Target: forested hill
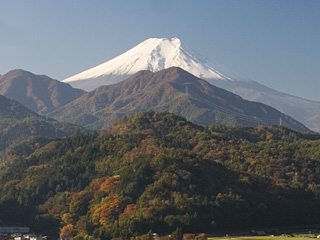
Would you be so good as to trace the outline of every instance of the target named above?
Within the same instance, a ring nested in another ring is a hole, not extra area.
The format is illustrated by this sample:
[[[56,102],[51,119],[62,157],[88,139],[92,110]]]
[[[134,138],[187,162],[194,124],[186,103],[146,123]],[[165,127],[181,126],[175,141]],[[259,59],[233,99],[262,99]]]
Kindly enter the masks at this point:
[[[54,141],[37,150],[27,157],[13,156],[0,167],[0,222],[9,225],[18,223],[30,226],[33,231],[57,236],[61,226],[61,235],[74,237],[78,239],[87,239],[91,236],[95,239],[109,239],[113,237],[128,237],[147,233],[150,229],[160,234],[170,233],[180,226],[183,232],[213,232],[224,229],[305,225],[318,223],[320,219],[320,136],[315,134],[305,134],[282,127],[235,127],[213,126],[204,127],[187,122],[184,118],[168,113],[145,112],[120,120],[109,130],[87,134],[77,133],[70,137]]]
[[[27,142],[25,141],[31,136],[31,142],[38,139],[34,137],[52,138],[61,137],[72,134],[79,129],[83,130],[83,128],[72,124],[59,122],[52,119],[47,119],[40,116],[18,102],[14,100],[9,99],[1,95],[0,96],[0,159],[2,158],[3,152],[7,150],[11,146],[18,144],[22,141]]]

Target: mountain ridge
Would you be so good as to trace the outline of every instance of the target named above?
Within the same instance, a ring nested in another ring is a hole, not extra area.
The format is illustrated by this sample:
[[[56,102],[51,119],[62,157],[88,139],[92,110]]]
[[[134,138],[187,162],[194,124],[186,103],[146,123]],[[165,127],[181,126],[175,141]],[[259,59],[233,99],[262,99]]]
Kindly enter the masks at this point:
[[[38,115],[25,107],[17,101],[8,99],[7,97],[0,95],[0,118],[2,119],[7,118],[20,119],[28,117],[33,117]]]
[[[67,136],[73,133],[77,130],[83,130],[83,128],[76,126],[72,124],[62,123],[52,119],[47,119],[43,117],[32,111],[17,101],[9,99],[7,97],[0,95],[0,157],[1,155],[1,151],[3,151],[10,146],[19,143],[23,141],[27,141],[31,137],[42,137],[54,139],[54,138]]]
[[[173,66],[180,67],[194,75],[203,79],[214,85],[225,89],[239,95],[243,98],[252,101],[261,102],[271,106],[301,122],[310,128],[315,131],[320,131],[320,102],[312,101],[284,93],[270,88],[249,79],[245,79],[217,70],[216,66],[211,67],[212,63],[201,57],[193,50],[182,44],[180,40],[176,38],[171,39],[163,38],[150,38],[137,45],[124,53],[104,63],[63,80],[63,82],[69,82],[72,86],[84,89],[91,90],[102,85],[110,85],[124,80],[131,76],[136,72],[147,69],[155,71]]]
[[[127,79],[117,84],[102,86],[86,94],[61,108],[53,112],[51,116],[60,120],[65,119],[68,121],[87,127],[98,129],[110,127],[114,121],[124,116],[132,115],[138,112],[150,110],[161,111],[168,111],[185,117],[190,121],[200,124],[208,125],[215,124],[242,124],[255,126],[261,124],[270,125],[275,124],[279,124],[282,118],[291,128],[303,131],[309,131],[301,124],[296,122],[291,118],[264,104],[247,101],[236,95],[221,88],[216,87],[180,68],[174,67],[153,73],[147,70],[140,71]]]
[[[0,76],[0,94],[10,98],[18,101],[33,111],[38,113],[44,115],[64,105],[81,96],[85,91],[78,89],[73,88],[68,84],[63,83],[57,80],[52,79],[45,75],[37,75],[27,71],[21,69],[17,69],[8,72],[7,74]]]
[[[0,221],[5,225],[14,225],[17,219],[36,233],[45,233],[56,239],[62,236],[76,239],[83,238],[84,234],[93,238],[109,239],[147,234],[151,229],[163,237],[179,227],[186,233],[233,231],[239,229],[258,229],[262,226],[271,229],[287,229],[293,226],[313,226],[319,222],[319,189],[320,177],[318,173],[320,166],[319,134],[302,133],[278,126],[267,127],[215,126],[205,127],[188,122],[185,118],[173,114],[148,111],[120,120],[111,129],[85,134],[78,132],[72,136],[56,140],[35,150],[30,149],[28,156],[8,156],[9,160],[0,165]]]

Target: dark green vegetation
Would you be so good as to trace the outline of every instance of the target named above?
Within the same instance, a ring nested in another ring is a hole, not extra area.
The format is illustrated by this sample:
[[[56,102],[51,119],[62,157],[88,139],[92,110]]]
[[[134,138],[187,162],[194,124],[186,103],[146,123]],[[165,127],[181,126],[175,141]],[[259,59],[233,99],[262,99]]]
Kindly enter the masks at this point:
[[[88,93],[52,112],[50,116],[60,121],[65,121],[70,122],[96,130],[104,129],[112,126],[114,122],[124,116],[130,116],[137,113],[150,110],[159,111],[167,111],[185,117],[191,122],[203,125],[210,125],[214,124],[231,125],[242,124],[248,126],[255,126],[262,125],[269,126],[274,124],[279,125],[281,121],[281,124],[290,128],[301,131],[308,131],[308,129],[300,123],[269,106],[259,103],[247,101],[232,93],[212,85],[177,67],[172,67],[155,73],[148,71],[141,71],[135,74],[131,77],[119,83],[108,86],[102,86]]]
[[[0,158],[3,154],[3,151],[8,150],[7,148],[14,146],[16,144],[20,144],[21,140],[25,142],[24,144],[29,141],[35,144],[31,149],[31,150],[36,148],[34,146],[41,146],[41,143],[43,143],[43,139],[41,137],[38,142],[35,136],[48,138],[52,139],[58,137],[62,137],[74,133],[79,127],[72,124],[68,124],[60,123],[52,119],[46,119],[33,112],[16,101],[7,99],[6,97],[0,95]],[[29,137],[33,137],[29,140],[28,139]]]
[[[171,233],[180,227],[182,232],[212,232],[223,229],[303,225],[319,223],[320,217],[320,135],[299,133],[284,127],[239,127],[210,126],[206,127],[193,124],[180,117],[167,113],[146,112],[119,120],[111,129],[95,133],[83,134],[79,132],[70,137],[53,141],[35,151],[28,156],[10,155],[0,168],[0,222],[7,224],[16,224],[29,225],[34,232],[41,231],[49,235],[56,236],[62,223],[61,234],[79,239],[97,238],[106,239],[120,236],[124,238],[147,233],[150,229],[160,234]],[[28,147],[26,153],[31,151]]]

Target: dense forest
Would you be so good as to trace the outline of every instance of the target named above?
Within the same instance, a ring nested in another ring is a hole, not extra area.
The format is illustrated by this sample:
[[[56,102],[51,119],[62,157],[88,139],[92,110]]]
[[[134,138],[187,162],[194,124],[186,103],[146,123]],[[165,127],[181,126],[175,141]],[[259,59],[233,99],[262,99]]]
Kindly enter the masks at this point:
[[[33,231],[55,237],[59,235],[72,237],[76,239],[108,239],[119,237],[125,239],[147,233],[151,230],[162,235],[168,234],[178,229],[185,233],[213,232],[222,230],[305,225],[319,223],[320,217],[320,134],[297,132],[281,126],[264,127],[222,126],[200,126],[187,121],[183,118],[169,113],[158,113],[150,111],[118,120],[112,128],[98,132],[82,133],[78,131],[74,135],[52,141],[42,138],[31,138],[12,148],[1,162],[0,171],[0,224],[29,226]]]

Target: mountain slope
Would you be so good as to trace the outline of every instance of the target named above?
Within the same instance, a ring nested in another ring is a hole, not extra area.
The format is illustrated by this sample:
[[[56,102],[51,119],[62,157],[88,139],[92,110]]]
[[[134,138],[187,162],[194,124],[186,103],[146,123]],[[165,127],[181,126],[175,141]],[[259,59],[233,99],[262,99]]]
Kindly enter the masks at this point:
[[[150,38],[121,55],[100,65],[61,81],[69,83],[73,86],[81,88],[90,91],[102,85],[107,85],[119,82],[125,79],[129,76],[141,70],[148,70],[154,72],[175,66],[179,67],[202,79],[228,79],[208,65],[202,63],[205,60],[199,60],[195,52],[182,46],[180,40],[177,38],[168,39],[154,38]]]
[[[280,92],[253,81],[244,82],[232,81],[234,82],[226,81],[222,81],[211,79],[209,82],[215,85],[232,92],[248,100],[253,101],[260,102],[268,105],[273,107],[278,110],[290,116],[299,121],[314,131],[320,132],[320,102],[307,100],[305,99]]]
[[[33,111],[41,114],[45,114],[72,101],[85,93],[83,90],[77,89],[72,88],[69,84],[62,83],[58,81],[43,75],[36,75],[26,71],[20,70],[13,70],[2,76],[0,76],[0,94],[10,98],[18,101]]]
[[[97,129],[109,127],[113,124],[113,122],[121,117],[148,110],[165,111],[169,111],[185,117],[190,121],[197,123],[206,125],[217,124],[223,124],[227,125],[240,124],[256,126],[260,124],[267,125],[280,124],[280,120],[285,125],[291,128],[303,131],[309,130],[301,124],[289,117],[270,107],[263,104],[247,101],[232,93],[216,87],[204,81],[177,67],[173,67],[154,73],[150,71],[141,71],[124,81],[113,85],[99,87],[93,91],[86,94],[67,105],[55,111],[51,116],[57,119],[72,122],[80,125]]]
[[[16,101],[11,100],[1,95],[0,96],[0,119],[4,119],[8,118],[12,119],[17,120],[29,117],[35,117],[38,115],[27,108],[23,106],[23,105]]]
[[[71,84],[72,86],[81,88],[89,91],[100,86],[112,84],[122,81],[138,71],[143,70],[157,71],[174,66],[179,67],[198,77],[206,80],[212,84],[232,92],[248,100],[261,102],[271,106],[286,114],[291,116],[304,124],[313,130],[320,131],[320,102],[311,101],[276,91],[251,80],[244,80],[227,73],[222,74],[220,71],[215,69],[212,64],[194,51],[183,45],[179,39],[175,38],[171,39],[161,38],[150,38],[117,57],[102,64],[63,80],[63,81]]]
[[[157,113],[149,111],[121,120],[109,130],[87,134],[76,133],[72,136],[54,141],[24,158],[17,158],[13,165],[8,161],[0,165],[0,222],[7,226],[14,225],[18,219],[21,224],[29,226],[31,231],[37,233],[45,233],[57,239],[58,235],[78,239],[85,235],[89,238],[111,239],[116,238],[128,239],[132,236],[145,234],[151,229],[163,236],[181,227],[185,233],[215,232],[262,228],[275,229],[280,232],[279,227],[306,226],[313,226],[320,221],[319,176],[320,163],[319,134],[303,134],[284,127],[230,127],[216,126],[204,127],[188,122],[184,118],[167,113]]]
[[[50,138],[62,137],[74,133],[79,127],[75,126],[71,124],[66,124],[60,123],[52,119],[46,119],[33,112],[15,100],[11,100],[1,95],[0,96],[0,151],[4,150],[8,147],[13,144],[17,144],[24,140],[25,140],[32,136],[38,136]]]

